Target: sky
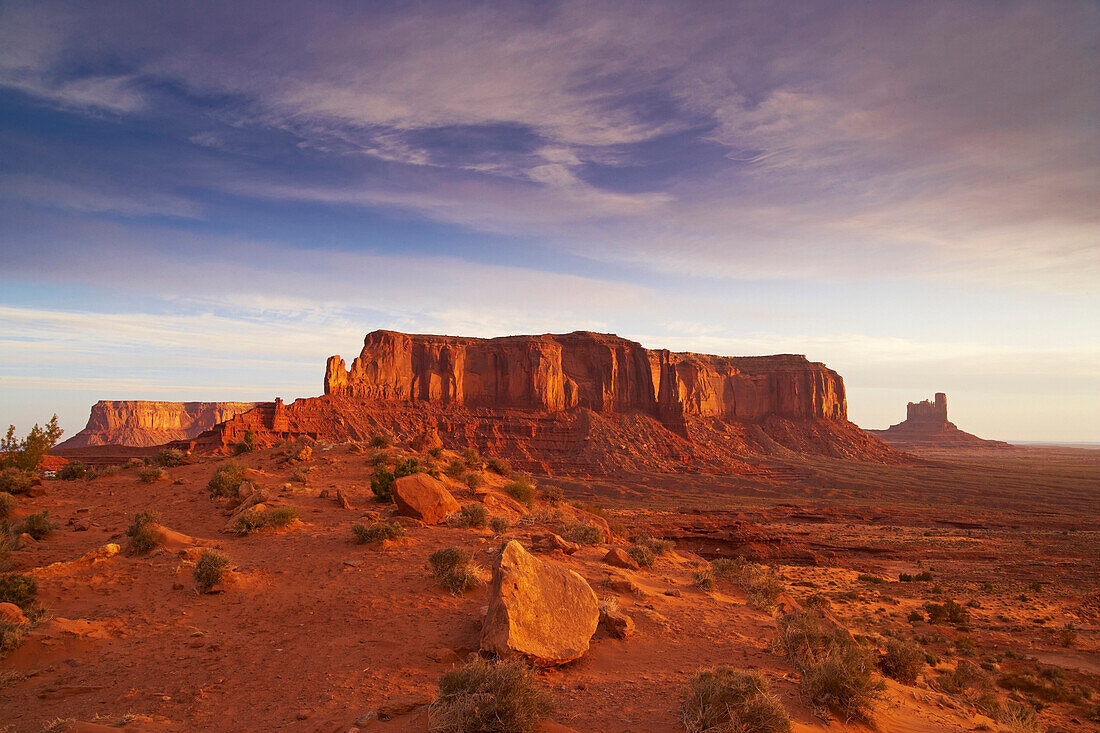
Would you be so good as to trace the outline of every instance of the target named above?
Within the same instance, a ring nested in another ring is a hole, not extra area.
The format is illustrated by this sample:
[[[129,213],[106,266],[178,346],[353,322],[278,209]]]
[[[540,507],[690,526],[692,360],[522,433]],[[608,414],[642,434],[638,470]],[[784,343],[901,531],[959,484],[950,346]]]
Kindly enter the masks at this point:
[[[253,400],[319,395],[327,356],[355,357],[367,332],[378,329],[479,336],[588,330],[616,333],[652,347],[733,355],[801,353],[844,376],[852,421],[878,429],[904,419],[905,403],[946,391],[955,423],[985,438],[1100,442],[1100,5],[1094,2],[775,2],[156,2],[0,1],[0,421],[23,430],[57,412],[68,435],[80,430],[98,399]]]

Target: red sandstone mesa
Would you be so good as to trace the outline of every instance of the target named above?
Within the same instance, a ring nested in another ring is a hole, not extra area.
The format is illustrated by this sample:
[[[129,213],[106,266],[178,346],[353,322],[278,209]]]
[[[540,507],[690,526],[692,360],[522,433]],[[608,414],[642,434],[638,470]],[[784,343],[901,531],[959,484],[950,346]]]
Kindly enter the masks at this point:
[[[224,422],[183,447],[225,452],[251,429],[262,446],[299,435],[335,441],[364,440],[383,432],[407,441],[428,434],[455,448],[471,447],[510,460],[521,469],[576,474],[642,470],[719,470],[726,473],[753,470],[744,460],[750,455],[793,452],[892,462],[905,458],[847,421],[843,379],[835,372],[802,356],[728,357],[647,349],[635,342],[612,335],[583,332],[485,339],[375,331],[366,336],[363,350],[348,368],[338,355],[327,360],[324,397],[303,399],[286,406],[279,399]]]
[[[159,445],[175,440],[189,439],[236,415],[254,409],[259,403],[248,402],[174,402],[134,400],[116,401],[101,400],[92,407],[88,423],[84,429],[58,446],[62,448],[76,448],[89,446],[112,445],[143,447]]]

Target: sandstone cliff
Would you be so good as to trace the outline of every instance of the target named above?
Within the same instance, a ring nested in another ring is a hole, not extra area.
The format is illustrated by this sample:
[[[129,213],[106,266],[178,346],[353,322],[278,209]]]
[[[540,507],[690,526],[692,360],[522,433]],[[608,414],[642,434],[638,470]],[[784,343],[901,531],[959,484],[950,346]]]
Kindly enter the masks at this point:
[[[933,401],[925,400],[907,403],[907,419],[884,430],[867,431],[887,443],[907,450],[925,448],[974,449],[999,448],[1011,448],[1010,444],[1004,442],[983,439],[961,430],[948,419],[946,393],[936,393]]]
[[[847,421],[843,379],[833,371],[802,356],[727,357],[646,349],[639,344],[613,335],[584,332],[484,339],[377,331],[367,334],[362,351],[349,366],[337,355],[327,361],[323,397],[261,404],[203,434],[189,445],[201,451],[227,451],[250,430],[262,445],[300,435],[329,440],[366,440],[382,432],[404,440],[434,430],[449,448],[473,447],[489,455],[507,458],[521,469],[552,473],[593,474],[635,471],[709,470],[730,473],[754,470],[746,459],[761,455],[815,454],[863,460],[900,461],[905,458]]]
[[[220,423],[256,407],[260,403],[240,402],[175,402],[126,400],[122,401],[100,401],[93,405],[87,425],[84,429],[57,447],[62,448],[108,445],[145,447],[159,445],[172,441],[192,438]]]

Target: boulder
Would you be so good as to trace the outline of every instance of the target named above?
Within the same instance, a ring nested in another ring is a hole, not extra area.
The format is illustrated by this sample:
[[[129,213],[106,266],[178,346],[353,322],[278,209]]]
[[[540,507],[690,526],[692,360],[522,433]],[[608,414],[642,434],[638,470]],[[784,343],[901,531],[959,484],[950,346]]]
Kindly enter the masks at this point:
[[[619,593],[640,594],[640,589],[636,583],[629,579],[617,576],[613,576],[608,579],[607,584],[610,589]]]
[[[481,650],[503,656],[523,656],[537,666],[556,666],[576,660],[586,652],[599,623],[599,609],[596,595],[586,580],[578,574],[559,565],[539,559],[526,551],[519,542],[512,540],[505,546],[494,569],[489,604],[481,634]]]
[[[410,443],[412,449],[418,452],[425,452],[437,448],[442,448],[443,444],[442,440],[437,430],[433,427],[416,436]]]
[[[442,482],[424,473],[418,473],[395,480],[392,491],[398,514],[421,520],[426,524],[438,524],[444,522],[447,517],[460,509],[460,505],[447,490]]]
[[[8,602],[0,603],[0,622],[5,623],[13,624],[17,626],[22,626],[26,624],[27,620],[19,606]]]
[[[544,533],[535,533],[531,535],[531,549],[534,550],[547,552],[560,551],[567,555],[571,555],[580,549],[580,545],[565,540],[556,534],[548,532]]]
[[[496,515],[519,517],[525,516],[529,513],[526,507],[510,497],[495,491],[478,489],[474,492],[476,497],[486,508],[491,514]]]
[[[619,548],[613,548],[603,557],[603,562],[613,566],[626,569],[637,570],[639,566],[626,550]]]
[[[615,610],[601,610],[600,613],[599,625],[606,633],[614,638],[620,639],[624,639],[630,636],[634,633],[636,628],[633,619],[621,611]]]

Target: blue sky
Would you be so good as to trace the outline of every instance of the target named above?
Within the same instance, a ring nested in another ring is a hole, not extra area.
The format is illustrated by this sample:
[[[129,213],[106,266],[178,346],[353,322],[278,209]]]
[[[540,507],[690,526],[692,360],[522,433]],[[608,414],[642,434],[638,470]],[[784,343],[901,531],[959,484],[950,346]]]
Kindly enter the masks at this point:
[[[959,426],[996,439],[1100,440],[1100,84],[1100,10],[1092,2],[339,3],[0,2],[0,421],[24,428],[56,411],[69,434],[79,429],[96,399],[263,399],[318,395],[326,356],[357,354],[364,333],[377,328],[484,336],[583,329],[616,332],[649,346],[727,354],[803,353],[838,370],[847,381],[851,419],[868,428],[902,420],[905,402],[946,390]]]

